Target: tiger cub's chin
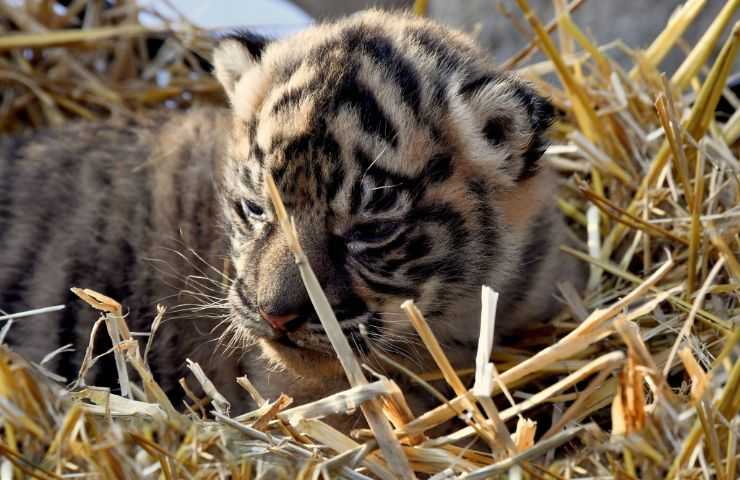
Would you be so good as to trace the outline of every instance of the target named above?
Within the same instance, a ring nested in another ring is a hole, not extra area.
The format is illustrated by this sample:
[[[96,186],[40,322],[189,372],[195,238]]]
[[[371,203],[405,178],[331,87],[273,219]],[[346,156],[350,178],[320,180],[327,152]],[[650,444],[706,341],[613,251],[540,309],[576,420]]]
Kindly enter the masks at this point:
[[[323,378],[344,379],[344,373],[341,365],[334,352],[314,350],[286,343],[284,339],[267,339],[261,338],[258,342],[263,357],[269,364],[277,369],[286,371],[298,377],[319,380]]]

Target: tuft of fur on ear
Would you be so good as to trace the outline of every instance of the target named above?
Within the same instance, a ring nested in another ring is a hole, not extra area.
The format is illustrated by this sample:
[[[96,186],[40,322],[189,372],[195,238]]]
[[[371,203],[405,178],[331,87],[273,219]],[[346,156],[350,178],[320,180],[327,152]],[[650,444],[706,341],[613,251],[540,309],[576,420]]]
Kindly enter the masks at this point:
[[[263,51],[269,42],[266,38],[247,31],[236,31],[221,37],[213,53],[213,62],[215,75],[222,85],[229,98],[233,102],[236,85],[245,73],[257,66]]]
[[[510,184],[523,181],[535,175],[539,167],[538,161],[548,146],[547,132],[553,121],[555,112],[551,103],[535,92],[530,84],[509,74],[494,72],[477,76],[458,83],[458,89],[453,95],[451,105],[455,121],[466,135],[462,137],[466,139],[468,153],[474,161],[484,164],[491,164],[504,175],[503,182]]]

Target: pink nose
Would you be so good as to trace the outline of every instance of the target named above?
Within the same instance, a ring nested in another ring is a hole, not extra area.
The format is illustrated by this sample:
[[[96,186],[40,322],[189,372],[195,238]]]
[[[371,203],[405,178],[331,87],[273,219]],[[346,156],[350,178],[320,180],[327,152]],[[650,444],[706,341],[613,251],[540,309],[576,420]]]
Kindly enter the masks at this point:
[[[260,308],[260,313],[264,320],[266,320],[274,329],[283,331],[286,330],[286,325],[290,322],[298,318],[298,314],[275,315],[266,313]]]

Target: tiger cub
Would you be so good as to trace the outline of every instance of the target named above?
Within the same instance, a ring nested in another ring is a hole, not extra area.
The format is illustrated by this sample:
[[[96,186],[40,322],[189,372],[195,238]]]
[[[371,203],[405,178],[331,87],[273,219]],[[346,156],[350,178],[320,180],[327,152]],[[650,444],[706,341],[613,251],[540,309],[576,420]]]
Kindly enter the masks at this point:
[[[432,368],[399,305],[406,299],[415,300],[454,362],[470,362],[477,342],[481,285],[486,283],[501,293],[497,329],[505,332],[554,315],[560,307],[554,297],[555,282],[568,279],[581,285],[576,264],[558,253],[565,229],[552,197],[557,180],[541,161],[554,108],[521,79],[498,70],[468,36],[421,18],[370,10],[272,43],[245,32],[222,38],[213,55],[214,70],[230,101],[231,111],[202,108],[185,113],[161,112],[136,123],[79,124],[1,140],[0,159],[0,308],[9,313],[63,303],[66,309],[16,321],[7,342],[36,361],[61,346],[71,344],[74,350],[58,352],[45,366],[70,380],[75,378],[97,315],[70,294],[71,285],[91,288],[123,301],[132,331],[148,332],[156,303],[170,306],[156,337],[150,362],[157,378],[176,395],[186,356],[200,361],[224,395],[246,408],[245,395],[237,389],[233,378],[246,373],[266,396],[283,391],[303,402],[344,387],[343,373],[310,302],[266,192],[266,176],[272,176],[278,186],[310,262],[354,348],[371,366],[382,351],[420,370]],[[114,384],[115,366],[108,354],[86,375],[88,384]],[[102,339],[95,352],[107,349]]]

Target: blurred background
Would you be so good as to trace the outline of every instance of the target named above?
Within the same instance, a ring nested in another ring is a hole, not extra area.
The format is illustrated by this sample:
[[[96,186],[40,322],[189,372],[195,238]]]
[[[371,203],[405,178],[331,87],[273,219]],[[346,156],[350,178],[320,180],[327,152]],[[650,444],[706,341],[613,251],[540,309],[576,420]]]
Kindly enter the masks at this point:
[[[471,33],[503,68],[535,68],[544,57],[531,48],[533,35],[515,0],[141,0],[0,0],[0,134],[63,124],[70,120],[95,120],[112,117],[130,118],[154,108],[187,108],[198,102],[225,104],[224,92],[210,74],[209,60],[217,33],[236,27],[250,29],[276,39],[320,22],[374,6],[392,9],[408,9]],[[647,48],[663,30],[678,7],[699,12],[656,68],[671,74],[724,6],[737,7],[737,0],[528,0],[542,24],[552,23],[558,11],[571,11],[571,17],[592,43],[603,48],[626,69],[633,67],[641,49]],[[581,46],[559,45],[575,62]],[[560,44],[559,32],[553,27],[551,36]],[[537,71],[535,76],[547,76],[548,72]]]
[[[288,34],[313,22],[337,17],[374,6],[399,9],[414,8],[413,0],[211,0],[149,0],[147,2],[164,11],[172,5],[188,16],[191,21],[205,28],[224,28],[236,26],[246,26],[272,36]],[[600,45],[620,40],[632,48],[646,48],[666,24],[673,11],[686,1],[672,0],[530,0],[529,4],[544,21],[554,17],[557,3],[573,8],[573,19]],[[469,32],[475,32],[481,44],[491,51],[496,60],[503,61],[522,47],[531,38],[530,30],[514,0],[429,0],[418,4],[425,4],[425,15]],[[684,39],[687,44],[693,44],[716,16],[727,0],[705,0],[703,11],[685,34]],[[664,61],[663,68],[668,71],[675,69],[682,57],[680,52],[674,52]]]

